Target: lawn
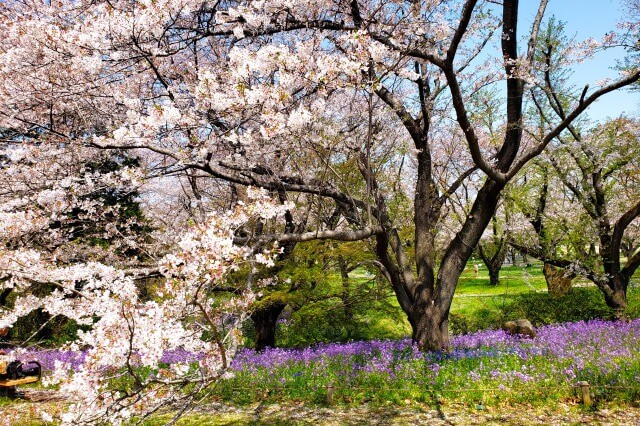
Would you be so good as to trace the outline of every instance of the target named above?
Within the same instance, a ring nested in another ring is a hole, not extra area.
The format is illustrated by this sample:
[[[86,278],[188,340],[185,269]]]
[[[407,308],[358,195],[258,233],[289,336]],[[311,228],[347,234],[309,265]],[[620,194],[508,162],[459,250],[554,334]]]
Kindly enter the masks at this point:
[[[460,279],[451,307],[450,330],[457,334],[499,328],[507,320],[529,317],[537,326],[558,322],[576,321],[582,319],[609,318],[610,314],[599,291],[585,280],[575,279],[576,291],[568,299],[547,297],[547,291],[541,263],[534,260],[529,266],[504,266],[501,271],[499,285],[490,286],[487,268],[480,264],[477,277],[470,262]],[[343,317],[344,305],[339,296],[342,290],[342,281],[338,275],[329,275],[324,284],[326,293],[334,296],[311,301],[279,323],[277,339],[279,347],[300,347],[319,342],[382,339],[399,339],[411,335],[411,328],[388,285],[377,280],[363,268],[350,272],[352,297],[352,318],[348,321]],[[629,289],[630,317],[640,316],[640,304],[636,283]],[[640,276],[636,276],[634,283],[640,282]],[[250,338],[246,343],[251,346]],[[555,314],[556,306],[560,310]]]
[[[496,311],[504,309],[512,300],[514,296],[525,293],[538,292],[546,292],[546,284],[540,264],[536,263],[529,267],[507,266],[502,268],[500,275],[500,282],[497,286],[490,285],[488,272],[486,268],[480,265],[477,277],[470,263],[461,276],[452,304],[451,313],[460,315],[472,316],[483,310]]]

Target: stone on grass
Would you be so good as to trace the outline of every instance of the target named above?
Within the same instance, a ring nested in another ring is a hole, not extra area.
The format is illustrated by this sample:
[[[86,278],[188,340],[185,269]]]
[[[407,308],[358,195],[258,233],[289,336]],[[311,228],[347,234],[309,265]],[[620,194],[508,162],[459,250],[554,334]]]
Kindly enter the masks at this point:
[[[526,336],[534,339],[537,335],[530,321],[526,319],[519,319],[515,321],[509,321],[503,324],[503,329],[511,335],[515,335]]]

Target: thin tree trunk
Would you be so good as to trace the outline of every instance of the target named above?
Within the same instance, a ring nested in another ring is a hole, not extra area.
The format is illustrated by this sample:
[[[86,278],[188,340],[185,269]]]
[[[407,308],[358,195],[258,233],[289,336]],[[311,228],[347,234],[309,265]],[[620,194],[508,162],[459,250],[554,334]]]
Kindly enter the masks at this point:
[[[0,306],[4,306],[3,307],[7,306],[7,299],[11,292],[12,292],[13,288],[5,288],[0,294]]]
[[[490,285],[495,286],[499,285],[499,276],[501,267],[494,267],[494,265],[491,265],[491,267],[488,267],[489,276],[490,280]]]
[[[489,274],[490,281],[490,285],[494,286],[499,284],[499,277],[502,266],[506,257],[506,249],[505,251],[506,244],[504,241],[500,241],[498,251],[494,253],[492,257],[488,257],[484,249],[480,245],[479,248],[480,256],[488,270]]]
[[[507,255],[507,246],[506,237],[499,238],[495,237],[492,242],[485,245],[481,244],[478,244],[478,252],[489,273],[490,285],[495,286],[499,284],[499,274]],[[494,232],[496,232],[496,228],[494,228]],[[493,249],[493,254],[491,251]]]
[[[348,266],[346,262],[342,256],[338,256],[338,262],[341,276],[342,286],[342,291],[340,297],[343,305],[345,318],[348,322],[352,321],[354,316],[353,312],[350,289],[350,280],[348,274]],[[347,324],[347,329],[349,329],[349,324]]]

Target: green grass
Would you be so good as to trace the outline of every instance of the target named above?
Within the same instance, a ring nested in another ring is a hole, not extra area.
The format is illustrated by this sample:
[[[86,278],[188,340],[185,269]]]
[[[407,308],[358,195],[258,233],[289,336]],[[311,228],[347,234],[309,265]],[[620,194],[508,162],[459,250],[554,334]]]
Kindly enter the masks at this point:
[[[530,266],[506,266],[501,269],[499,285],[491,285],[486,267],[476,261],[479,266],[478,276],[474,274],[473,262],[469,263],[460,278],[451,307],[450,330],[456,334],[491,328],[500,328],[504,321],[528,316],[530,312],[536,312],[537,307],[543,307],[544,314],[536,318],[537,325],[561,321],[572,321],[597,317],[608,318],[607,308],[602,304],[603,297],[595,287],[584,279],[574,279],[574,285],[589,287],[585,294],[580,287],[572,298],[565,300],[548,296],[541,262],[533,261]],[[320,342],[409,337],[411,328],[394,295],[387,283],[375,280],[366,269],[357,269],[350,273],[352,295],[357,295],[352,306],[354,315],[348,322],[343,316],[344,307],[339,297],[343,283],[337,274],[331,275],[322,284],[325,293],[333,296],[306,304],[292,315],[291,319],[279,326],[277,341],[280,347],[298,347]],[[640,304],[632,287],[629,294],[631,317],[640,316]],[[577,309],[566,309],[554,322],[553,307],[557,303],[569,306],[575,304]],[[635,281],[640,281],[640,271]]]
[[[242,424],[243,425],[255,424],[250,417],[245,413],[217,413],[213,414],[189,414],[177,420],[174,424],[181,426],[211,426],[234,425]],[[169,414],[155,416],[150,419],[143,422],[144,426],[156,426],[165,425],[171,422],[173,418],[173,416]]]
[[[527,317],[536,325],[600,318],[612,318],[613,312],[605,305],[602,293],[589,281],[583,278],[574,278],[572,291],[566,297],[556,297],[548,295],[541,262],[534,261],[532,265],[525,267],[504,266],[501,271],[499,284],[495,286],[490,285],[487,270],[482,265],[476,278],[471,262],[461,277],[452,303],[450,323],[452,331],[456,333],[476,331],[488,328],[499,328],[504,321]],[[640,269],[632,279],[628,292],[628,308],[626,314],[630,319],[640,317]]]
[[[355,406],[372,403],[379,406],[389,403],[400,407],[408,400],[428,405],[440,400],[474,405],[499,404],[505,401],[515,404],[551,403],[555,400],[570,401],[578,397],[572,383],[538,382],[517,383],[517,379],[509,378],[517,386],[500,389],[505,382],[503,377],[494,378],[491,373],[494,369],[499,373],[524,372],[528,374],[534,370],[551,378],[567,365],[558,365],[556,370],[550,370],[550,360],[542,356],[521,360],[507,352],[502,356],[481,356],[476,358],[440,361],[440,373],[429,384],[423,379],[434,375],[426,369],[433,365],[417,359],[400,362],[392,378],[386,373],[371,372],[350,379],[351,365],[333,368],[294,365],[260,373],[253,378],[240,372],[237,379],[228,382],[229,388],[235,384],[241,388],[238,392],[228,389],[216,398],[239,404],[254,404],[264,399],[265,391],[269,390],[268,403],[326,405],[326,384],[335,379],[337,370],[343,379],[340,383],[349,383],[353,388],[340,388],[335,395],[340,405]],[[453,301],[450,324],[455,334],[490,328],[498,328],[508,316],[528,317],[537,325],[547,323],[607,316],[601,293],[594,287],[577,289],[567,298],[554,298],[547,295],[544,277],[539,262],[529,267],[505,266],[501,272],[501,282],[496,286],[490,285],[486,268],[481,267],[476,277],[471,263],[462,275]],[[356,306],[354,322],[361,328],[357,340],[407,337],[411,330],[394,296],[383,283],[377,282],[364,270],[356,270],[351,275],[353,289],[367,286]],[[297,340],[292,346],[302,346],[316,338],[327,341],[325,332],[340,322],[332,318],[343,308],[339,297],[330,297],[301,308],[297,313],[298,317],[288,331],[291,335],[308,333],[304,339]],[[242,413],[204,414],[193,413],[176,423],[186,425],[259,424]],[[631,384],[640,378],[640,363],[635,359],[618,363],[625,369],[608,375],[602,374],[587,378],[601,380],[606,384],[615,383],[625,375]],[[640,288],[636,285],[629,289],[630,316],[640,317]],[[594,393],[596,399],[604,401],[617,400],[638,401],[640,390],[632,394],[601,395]],[[330,277],[324,285],[328,291],[337,293],[343,285],[338,275]],[[453,395],[451,389],[462,389],[475,380],[474,387],[494,390],[469,392]],[[146,425],[166,424],[170,416],[155,416]],[[0,397],[0,413],[14,404],[12,400]],[[318,382],[314,392],[309,391],[309,376]],[[481,379],[475,379],[472,373],[482,374]],[[584,369],[585,379],[592,370]],[[44,424],[33,419],[30,424]],[[284,377],[287,385],[279,383]],[[548,385],[554,389],[550,394]],[[635,282],[640,281],[638,273]]]
[[[530,267],[509,266],[505,266],[501,269],[500,276],[500,282],[497,286],[490,285],[488,272],[486,268],[480,266],[477,278],[474,274],[472,263],[470,263],[461,276],[456,292],[456,296],[472,294],[493,295],[507,293],[511,293],[515,294],[524,292],[537,291],[546,291],[546,285],[540,264],[534,264]]]
[[[451,310],[452,314],[468,316],[481,315],[483,311],[494,311],[503,309],[512,301],[514,296],[525,293],[538,292],[546,292],[546,283],[542,271],[541,265],[535,264],[531,267],[504,266],[500,274],[500,282],[497,286],[490,285],[488,271],[483,267],[479,268],[478,276],[476,277],[471,262],[463,273],[458,283]]]

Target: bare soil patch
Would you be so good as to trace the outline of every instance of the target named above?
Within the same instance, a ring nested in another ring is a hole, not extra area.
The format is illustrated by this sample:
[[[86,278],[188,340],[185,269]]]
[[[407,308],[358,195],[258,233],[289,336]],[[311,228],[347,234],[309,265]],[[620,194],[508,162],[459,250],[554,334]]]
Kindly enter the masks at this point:
[[[640,408],[629,406],[608,406],[588,410],[577,404],[559,404],[551,408],[526,406],[483,407],[479,406],[471,407],[460,404],[452,404],[435,408],[424,405],[415,404],[404,407],[391,406],[385,407],[308,407],[301,404],[255,404],[249,407],[236,407],[214,402],[197,407],[188,413],[177,423],[184,425],[345,425],[411,425],[420,424],[441,426],[442,425],[622,425],[640,425]],[[41,412],[59,413],[64,403],[64,396],[54,391],[40,390],[26,390],[25,399],[12,401],[0,407],[0,425],[30,425],[43,424]],[[170,412],[155,418],[148,423],[155,426],[165,423],[171,419]]]

